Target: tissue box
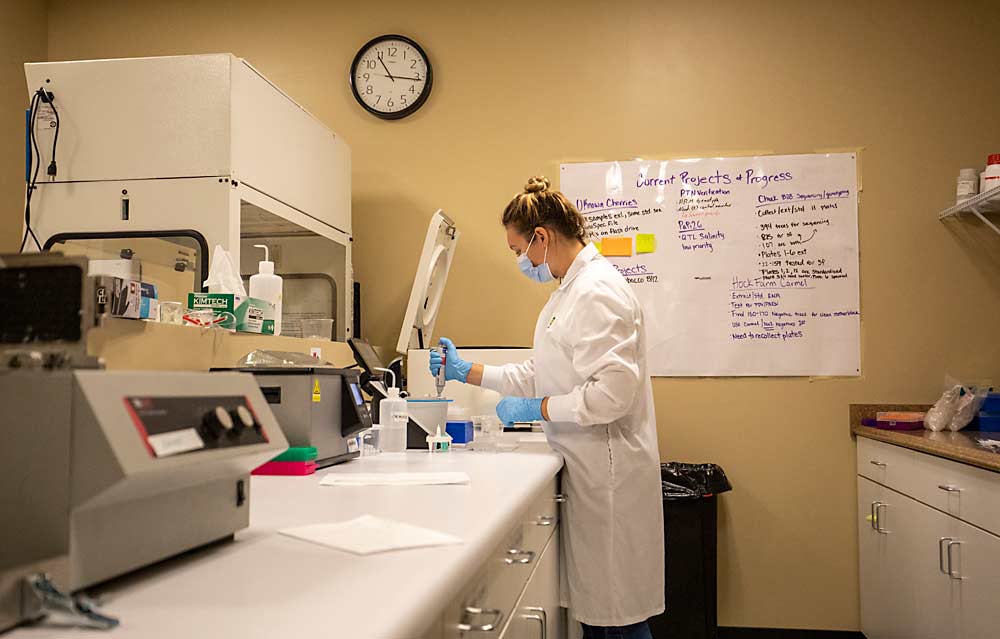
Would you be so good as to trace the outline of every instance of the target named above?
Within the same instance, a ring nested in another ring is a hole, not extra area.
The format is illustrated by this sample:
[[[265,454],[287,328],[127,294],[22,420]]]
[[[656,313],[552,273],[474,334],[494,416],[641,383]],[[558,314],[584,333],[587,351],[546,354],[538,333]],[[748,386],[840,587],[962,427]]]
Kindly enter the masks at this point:
[[[247,297],[238,304],[236,310],[236,330],[242,332],[273,335],[275,330],[275,306],[271,303],[257,298]]]
[[[275,306],[264,300],[232,294],[212,293],[188,293],[188,309],[211,309],[218,315],[224,312],[230,313],[236,318],[235,325],[229,321],[219,324],[225,328],[233,328],[240,332],[274,335]]]

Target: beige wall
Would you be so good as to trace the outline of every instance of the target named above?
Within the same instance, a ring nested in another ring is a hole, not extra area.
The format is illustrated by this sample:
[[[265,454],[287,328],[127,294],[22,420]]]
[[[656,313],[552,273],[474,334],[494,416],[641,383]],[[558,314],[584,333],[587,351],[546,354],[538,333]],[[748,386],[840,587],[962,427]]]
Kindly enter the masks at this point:
[[[638,0],[619,2],[301,2],[129,2],[57,0],[50,5],[49,58],[65,59],[231,51],[246,58],[352,144],[356,276],[363,283],[366,332],[377,344],[394,344],[428,216],[440,206],[454,216],[463,232],[439,328],[464,344],[526,344],[548,290],[519,276],[496,221],[501,207],[532,173],[556,176],[560,161],[736,154],[742,151],[802,152],[833,147],[864,147],[860,231],[862,258],[863,376],[856,379],[661,379],[654,382],[663,458],[722,463],[737,488],[721,498],[720,621],[723,625],[854,629],[858,627],[854,446],[847,433],[848,402],[929,402],[939,390],[945,372],[1000,380],[1000,240],[976,222],[941,224],[933,214],[952,201],[958,168],[982,165],[988,152],[1000,152],[1000,84],[995,81],[1000,20],[989,2],[693,2]],[[383,32],[405,32],[426,45],[435,66],[435,92],[421,113],[401,123],[378,122],[354,104],[347,85],[347,67],[359,45]]]
[[[21,0],[0,0],[0,253],[16,251],[20,245],[23,214],[25,157],[24,128],[24,111],[29,103],[23,68],[23,62],[45,60],[47,52],[46,3]]]

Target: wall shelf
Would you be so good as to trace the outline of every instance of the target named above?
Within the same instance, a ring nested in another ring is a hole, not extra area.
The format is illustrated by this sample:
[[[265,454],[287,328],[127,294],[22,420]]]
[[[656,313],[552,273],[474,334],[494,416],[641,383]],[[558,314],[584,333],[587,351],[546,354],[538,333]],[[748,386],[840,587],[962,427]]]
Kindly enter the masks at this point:
[[[971,198],[946,209],[939,213],[938,220],[944,220],[965,213],[971,213],[977,217],[995,232],[1000,234],[1000,227],[988,219],[984,214],[1000,211],[1000,187],[998,187],[977,195]]]

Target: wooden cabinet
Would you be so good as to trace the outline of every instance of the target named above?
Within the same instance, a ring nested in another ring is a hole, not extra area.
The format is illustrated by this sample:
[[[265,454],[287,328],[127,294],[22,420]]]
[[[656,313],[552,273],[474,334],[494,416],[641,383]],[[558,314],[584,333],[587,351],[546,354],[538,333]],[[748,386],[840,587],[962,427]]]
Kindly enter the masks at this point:
[[[990,639],[1000,636],[1000,542],[999,529],[987,530],[957,516],[965,513],[981,524],[989,521],[1000,497],[1000,475],[905,449],[882,451],[873,446],[862,446],[859,438],[858,517],[862,630],[868,639]],[[888,466],[866,468],[874,455]],[[872,475],[893,483],[891,487],[872,479]],[[957,500],[966,498],[968,505],[964,509]],[[938,484],[959,490],[949,490],[938,489]]]

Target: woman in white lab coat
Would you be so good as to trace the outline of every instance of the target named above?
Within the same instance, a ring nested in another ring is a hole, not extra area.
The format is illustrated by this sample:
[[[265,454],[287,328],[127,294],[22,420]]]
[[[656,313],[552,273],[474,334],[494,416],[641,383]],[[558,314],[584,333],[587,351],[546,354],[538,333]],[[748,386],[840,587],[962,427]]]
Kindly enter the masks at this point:
[[[496,408],[503,423],[542,421],[549,444],[564,457],[563,490],[567,498],[563,508],[562,604],[583,624],[584,638],[650,639],[647,619],[664,611],[664,545],[658,447],[650,379],[647,372],[645,323],[639,302],[624,278],[587,240],[582,216],[563,194],[550,190],[547,178],[536,177],[507,206],[501,218],[521,272],[538,283],[560,280],[538,318],[534,335],[534,358],[523,363],[494,366],[464,362],[450,340],[443,338],[446,378],[490,388],[505,396]],[[431,372],[436,375],[443,359],[432,351]]]

